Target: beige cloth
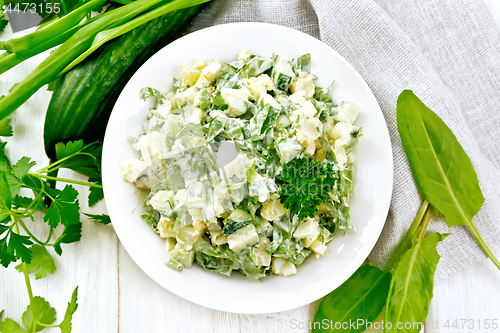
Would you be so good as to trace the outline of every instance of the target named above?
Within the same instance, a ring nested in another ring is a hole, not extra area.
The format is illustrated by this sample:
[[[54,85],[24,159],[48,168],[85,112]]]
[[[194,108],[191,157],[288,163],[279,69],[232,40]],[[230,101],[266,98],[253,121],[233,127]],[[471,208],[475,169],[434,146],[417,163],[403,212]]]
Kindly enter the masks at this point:
[[[323,41],[344,56],[360,73],[374,92],[386,119],[391,137],[394,159],[394,186],[391,206],[384,230],[368,259],[374,264],[384,266],[410,226],[421,204],[421,199],[414,183],[397,131],[395,110],[398,94],[405,89],[411,89],[449,125],[470,157],[479,177],[481,187],[486,200],[474,223],[487,244],[500,255],[500,31],[482,1],[466,0],[459,1],[447,0],[277,0],[214,0],[194,20],[191,31],[222,23],[251,21],[272,23],[287,26],[307,33]],[[448,229],[442,217],[434,217],[428,230],[452,233],[438,247],[442,257],[435,275],[436,283],[486,257],[466,227]]]

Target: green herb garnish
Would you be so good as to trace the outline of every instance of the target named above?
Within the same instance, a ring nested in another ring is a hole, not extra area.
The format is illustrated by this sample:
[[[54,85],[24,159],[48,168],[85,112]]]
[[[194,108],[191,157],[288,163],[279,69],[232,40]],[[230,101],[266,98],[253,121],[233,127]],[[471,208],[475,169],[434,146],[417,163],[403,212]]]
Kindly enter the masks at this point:
[[[277,177],[282,183],[279,194],[281,202],[286,208],[299,215],[300,220],[306,217],[314,217],[318,210],[318,206],[329,199],[329,193],[335,189],[337,177],[336,166],[331,163],[323,163],[316,160],[304,158],[296,158],[284,166],[282,173]]]

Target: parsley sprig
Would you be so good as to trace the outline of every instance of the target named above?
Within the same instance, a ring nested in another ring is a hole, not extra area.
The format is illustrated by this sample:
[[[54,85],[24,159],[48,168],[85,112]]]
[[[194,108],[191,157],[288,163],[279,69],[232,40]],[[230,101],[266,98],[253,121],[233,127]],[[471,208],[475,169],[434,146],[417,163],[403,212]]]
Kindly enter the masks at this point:
[[[23,274],[26,282],[30,302],[22,317],[23,328],[14,320],[7,318],[0,322],[0,332],[36,332],[48,327],[58,327],[63,332],[71,332],[71,325],[72,316],[77,307],[77,288],[75,288],[62,322],[56,325],[53,324],[56,319],[56,311],[43,297],[33,296],[29,274],[34,273],[37,280],[54,273],[56,269],[53,258],[47,249],[51,247],[57,254],[62,255],[61,245],[80,241],[82,228],[78,191],[70,184],[90,186],[89,206],[93,205],[103,198],[100,168],[102,145],[98,142],[86,145],[80,140],[63,144],[59,142],[56,146],[57,161],[36,171],[31,170],[37,164],[28,157],[23,157],[12,167],[5,153],[5,143],[0,143],[0,264],[7,268],[13,262],[22,261],[15,268]],[[36,212],[43,213],[43,221],[49,230],[46,240],[41,240],[30,230],[35,220],[34,216]],[[88,182],[51,176],[60,168],[70,169],[89,177]],[[110,222],[108,215],[98,215],[86,214],[92,221],[106,224]],[[52,188],[47,181],[68,183],[61,189]],[[21,196],[22,191],[29,190],[33,194],[29,197]],[[43,201],[48,198],[49,206]],[[60,232],[58,238],[53,234]]]
[[[306,217],[314,217],[318,210],[318,206],[330,198],[329,193],[336,189],[336,183],[339,178],[337,167],[332,163],[325,163],[315,160],[303,157],[294,159],[285,165],[281,174],[277,177],[281,184],[279,193],[281,202],[286,208],[299,215],[300,220]]]
[[[4,31],[8,23],[8,19],[7,21],[5,14],[4,13],[3,3],[3,0],[0,3],[0,32]]]
[[[78,192],[71,184],[85,185],[91,187],[91,192],[89,196],[89,205],[93,205],[103,197],[100,176],[100,163],[101,147],[99,142],[84,146],[82,140],[63,144],[56,144],[57,161],[37,171],[30,171],[37,164],[28,157],[22,157],[12,168],[4,161],[0,167],[0,238],[0,263],[6,267],[11,263],[20,259],[28,265],[31,261],[31,250],[27,247],[35,243],[44,246],[53,246],[55,250],[60,256],[62,252],[61,244],[78,241],[81,237],[80,208],[78,198]],[[36,211],[44,213],[43,221],[47,222],[49,229],[49,235],[46,241],[39,240],[30,230],[24,219],[34,220],[33,215]],[[79,172],[89,177],[89,182],[53,177],[46,174],[61,168],[68,168]],[[47,184],[46,179],[68,183],[62,190],[52,188]],[[54,243],[50,243],[54,229],[61,225],[65,228],[61,234]],[[18,194],[22,188],[30,190],[33,194],[33,198],[23,197]],[[23,229],[27,236],[14,232],[16,226]],[[44,196],[50,199],[50,206],[44,205]]]

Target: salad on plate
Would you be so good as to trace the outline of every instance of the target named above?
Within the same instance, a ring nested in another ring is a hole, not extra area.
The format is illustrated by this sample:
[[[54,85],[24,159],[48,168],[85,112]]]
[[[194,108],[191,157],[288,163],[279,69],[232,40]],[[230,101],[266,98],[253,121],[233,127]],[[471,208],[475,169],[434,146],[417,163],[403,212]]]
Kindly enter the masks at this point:
[[[309,256],[321,257],[327,250],[327,245],[336,229],[354,229],[349,220],[349,193],[353,190],[352,177],[353,149],[361,136],[361,129],[353,124],[361,109],[352,102],[335,103],[329,96],[329,88],[315,87],[316,76],[311,73],[311,58],[309,54],[288,61],[276,55],[269,57],[255,55],[244,47],[233,62],[201,61],[181,68],[179,79],[174,79],[174,90],[162,91],[152,87],[143,88],[139,95],[151,105],[146,122],[130,135],[129,144],[140,156],[122,162],[121,175],[124,180],[150,191],[145,200],[146,213],[142,216],[159,236],[166,239],[168,257],[167,266],[178,271],[189,267],[195,262],[206,270],[229,276],[236,269],[248,277],[258,279],[274,274],[285,276],[296,274],[297,268]]]

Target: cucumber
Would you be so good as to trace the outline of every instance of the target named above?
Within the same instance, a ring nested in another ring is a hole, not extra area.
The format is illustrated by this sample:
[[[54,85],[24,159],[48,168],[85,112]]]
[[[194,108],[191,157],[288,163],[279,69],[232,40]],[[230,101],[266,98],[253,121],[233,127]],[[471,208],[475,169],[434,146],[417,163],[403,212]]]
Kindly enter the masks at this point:
[[[102,138],[112,109],[120,93],[128,81],[144,62],[161,48],[175,39],[191,21],[201,6],[195,6],[185,9],[176,11],[157,18],[148,22],[104,45],[101,50],[93,54],[62,77],[53,94],[47,110],[44,127],[44,145],[47,156],[52,160],[56,160],[55,143],[72,141],[81,139],[86,143],[93,142]]]

